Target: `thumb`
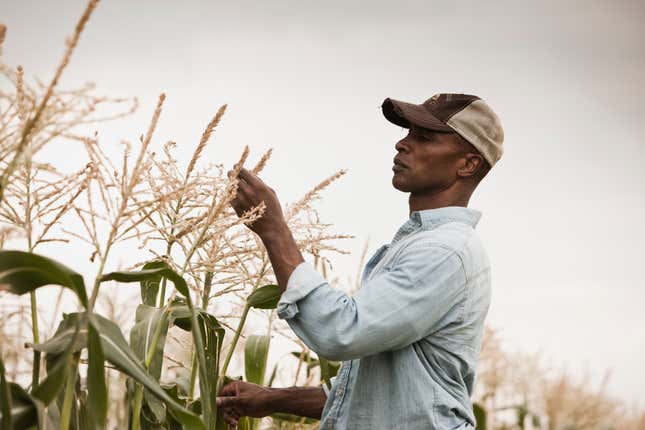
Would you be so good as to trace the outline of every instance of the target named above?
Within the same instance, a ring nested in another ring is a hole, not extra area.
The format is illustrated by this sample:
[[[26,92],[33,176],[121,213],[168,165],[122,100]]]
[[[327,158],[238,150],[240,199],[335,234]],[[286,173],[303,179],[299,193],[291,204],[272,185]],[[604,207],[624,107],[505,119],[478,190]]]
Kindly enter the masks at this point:
[[[216,397],[216,403],[217,407],[231,407],[236,406],[237,402],[238,404],[238,400],[236,397],[228,396],[223,396],[221,397]]]

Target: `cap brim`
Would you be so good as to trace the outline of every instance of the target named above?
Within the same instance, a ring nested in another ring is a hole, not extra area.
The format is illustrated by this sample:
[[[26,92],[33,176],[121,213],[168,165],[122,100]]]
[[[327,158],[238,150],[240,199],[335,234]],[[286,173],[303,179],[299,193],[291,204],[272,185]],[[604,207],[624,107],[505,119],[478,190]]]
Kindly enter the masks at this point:
[[[451,127],[445,124],[428,111],[424,106],[418,105],[396,100],[387,97],[382,104],[382,110],[385,117],[389,121],[404,128],[408,128],[412,125],[432,130],[447,132],[455,131]]]

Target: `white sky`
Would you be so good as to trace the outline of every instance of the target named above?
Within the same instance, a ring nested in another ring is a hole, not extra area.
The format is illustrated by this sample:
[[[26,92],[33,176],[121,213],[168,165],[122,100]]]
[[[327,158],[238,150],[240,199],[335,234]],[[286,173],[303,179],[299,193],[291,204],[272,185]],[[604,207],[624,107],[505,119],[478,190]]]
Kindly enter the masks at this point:
[[[404,133],[383,118],[378,107],[386,96],[419,103],[437,92],[461,92],[481,95],[498,112],[505,129],[505,154],[472,198],[470,206],[484,212],[478,227],[493,263],[494,297],[488,320],[512,349],[542,352],[550,361],[578,373],[586,369],[597,375],[612,368],[611,392],[627,401],[640,402],[645,374],[645,326],[642,246],[645,240],[644,150],[645,48],[645,5],[639,1],[396,1],[215,1],[103,0],[97,8],[61,84],[66,88],[92,80],[100,91],[114,96],[138,96],[143,104],[139,113],[127,120],[100,130],[104,143],[135,138],[143,132],[160,91],[168,93],[157,141],[176,140],[189,157],[206,123],[223,102],[230,108],[206,154],[211,160],[231,165],[247,143],[255,159],[270,146],[275,154],[263,176],[285,202],[295,200],[317,182],[342,167],[350,173],[328,192],[319,206],[326,222],[334,222],[337,230],[358,236],[345,246],[355,254],[335,260],[339,274],[353,275],[363,241],[370,236],[370,251],[389,240],[408,216],[407,196],[391,188],[393,145]],[[84,7],[84,0],[49,1],[1,1],[0,18],[8,27],[3,59],[10,65],[23,64],[26,76],[48,80],[63,51],[63,45]],[[61,151],[52,162],[73,165],[84,163],[84,155]],[[59,257],[78,267],[71,255]]]

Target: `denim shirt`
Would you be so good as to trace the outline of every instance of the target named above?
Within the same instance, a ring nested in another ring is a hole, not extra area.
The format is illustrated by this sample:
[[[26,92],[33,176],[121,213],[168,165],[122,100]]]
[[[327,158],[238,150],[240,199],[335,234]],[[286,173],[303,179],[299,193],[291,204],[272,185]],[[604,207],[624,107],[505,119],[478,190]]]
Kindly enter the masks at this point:
[[[485,319],[490,303],[491,287],[490,264],[483,246],[474,229],[482,212],[464,207],[452,206],[413,212],[408,220],[401,226],[390,244],[381,246],[366,264],[361,281],[361,287],[352,297],[333,287],[307,262],[301,263],[289,277],[288,285],[278,304],[278,313],[309,348],[327,359],[342,361],[342,366],[328,391],[319,429],[440,429],[474,429],[475,423],[470,397],[473,391],[476,364],[482,340]]]

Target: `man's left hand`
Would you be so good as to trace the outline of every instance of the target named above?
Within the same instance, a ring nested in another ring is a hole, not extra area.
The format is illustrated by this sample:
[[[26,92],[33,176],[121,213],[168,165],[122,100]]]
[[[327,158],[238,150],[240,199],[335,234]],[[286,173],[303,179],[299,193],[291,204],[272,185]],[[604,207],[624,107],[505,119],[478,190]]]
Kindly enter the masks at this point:
[[[263,200],[266,206],[263,215],[258,219],[247,225],[251,230],[258,234],[261,238],[268,232],[274,231],[287,225],[286,224],[280,203],[277,196],[276,192],[258,177],[246,169],[242,168],[238,176],[239,181],[236,198],[231,201],[231,205],[239,217],[256,206],[258,206]],[[234,171],[229,171],[228,175],[230,178]]]

